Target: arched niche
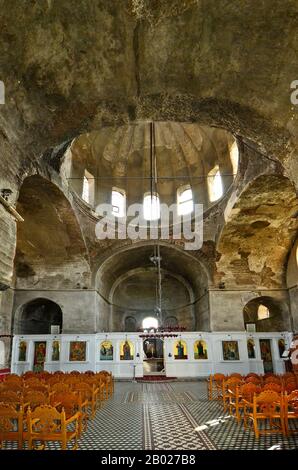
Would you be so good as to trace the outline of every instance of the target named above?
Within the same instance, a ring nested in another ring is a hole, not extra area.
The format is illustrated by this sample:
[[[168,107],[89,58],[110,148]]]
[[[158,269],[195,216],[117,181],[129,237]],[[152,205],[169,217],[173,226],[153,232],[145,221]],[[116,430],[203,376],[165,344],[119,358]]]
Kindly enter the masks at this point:
[[[290,329],[289,312],[289,308],[287,303],[269,296],[261,296],[252,299],[243,307],[243,318],[245,326],[250,323],[256,324],[256,332],[277,331],[284,331]],[[268,310],[269,314],[267,318],[264,313]]]
[[[14,322],[14,330],[16,334],[51,334],[51,325],[59,325],[60,334],[62,332],[63,320],[63,314],[61,308],[57,303],[45,298],[37,298],[28,302],[20,308],[16,314]]]
[[[17,206],[17,210],[25,220],[17,225],[17,245],[14,263],[15,277],[15,288],[35,289],[44,288],[88,288],[90,284],[90,271],[86,246],[82,234],[81,229],[71,204],[60,188],[50,181],[39,175],[35,175],[25,178],[20,190]]]
[[[124,331],[129,332],[135,332],[136,330],[136,320],[135,318],[131,316],[128,316],[125,318]]]

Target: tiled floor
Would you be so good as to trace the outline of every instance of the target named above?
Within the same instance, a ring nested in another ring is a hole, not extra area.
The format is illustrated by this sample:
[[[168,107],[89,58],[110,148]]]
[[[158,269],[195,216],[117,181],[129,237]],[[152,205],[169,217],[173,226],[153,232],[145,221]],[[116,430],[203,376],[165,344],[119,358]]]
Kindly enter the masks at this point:
[[[258,441],[251,430],[244,431],[242,424],[238,424],[235,419],[224,413],[221,405],[215,401],[208,401],[207,396],[206,383],[201,381],[183,382],[154,383],[115,382],[115,392],[113,398],[104,403],[103,408],[97,411],[95,419],[88,423],[88,427],[80,440],[79,448],[83,450],[151,450],[187,450],[242,449],[298,449],[298,434],[285,439],[281,435],[271,436],[261,436]],[[53,444],[49,444],[49,448],[58,448]]]
[[[115,393],[113,399],[105,403],[103,409],[98,412],[95,420],[89,424],[88,430],[82,438],[80,444],[80,449],[130,450],[147,449],[179,450],[196,449],[268,449],[273,447],[277,449],[298,449],[298,434],[285,439],[281,435],[271,436],[261,436],[257,442],[252,431],[244,431],[243,426],[238,424],[235,419],[224,413],[221,406],[215,401],[208,401],[207,396],[206,383],[202,382],[177,382],[152,384],[127,382],[115,382]],[[204,430],[195,430],[203,426]]]

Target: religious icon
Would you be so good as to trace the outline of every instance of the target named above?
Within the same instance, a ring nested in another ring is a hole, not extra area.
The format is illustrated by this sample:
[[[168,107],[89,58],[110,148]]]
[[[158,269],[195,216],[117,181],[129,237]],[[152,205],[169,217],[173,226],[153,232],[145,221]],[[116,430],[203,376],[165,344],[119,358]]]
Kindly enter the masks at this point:
[[[263,361],[264,371],[265,373],[274,371],[272,358],[271,347],[271,343],[270,339],[260,339],[259,341],[261,354],[261,358]]]
[[[255,359],[255,344],[253,339],[248,339],[247,342],[248,358],[251,359]]]
[[[72,361],[86,361],[86,341],[72,341],[70,343],[69,360]]]
[[[285,350],[285,340],[283,339],[279,339],[278,341],[279,357],[282,358],[282,356]]]
[[[236,341],[222,341],[223,353],[223,359],[226,360],[239,360],[239,355],[238,342]]]
[[[194,346],[194,358],[197,359],[208,359],[207,348],[206,342],[202,340],[197,340],[199,341],[195,341]]]
[[[133,360],[134,356],[134,349],[133,345],[130,341],[126,340],[126,341],[121,343],[120,348],[120,360]]]
[[[33,367],[33,371],[36,372],[40,372],[44,370],[44,364],[46,356],[46,343],[47,342],[44,341],[40,342],[35,342],[34,360]]]
[[[174,358],[177,359],[186,359],[188,358],[187,353],[187,347],[185,341],[180,340],[176,342],[174,348]]]
[[[100,346],[100,360],[113,360],[113,346],[111,342],[109,341],[103,341]]]
[[[20,341],[19,346],[19,356],[18,360],[21,361],[26,361],[27,343],[26,341]]]
[[[60,342],[58,340],[54,340],[52,344],[52,361],[59,361],[60,359]]]

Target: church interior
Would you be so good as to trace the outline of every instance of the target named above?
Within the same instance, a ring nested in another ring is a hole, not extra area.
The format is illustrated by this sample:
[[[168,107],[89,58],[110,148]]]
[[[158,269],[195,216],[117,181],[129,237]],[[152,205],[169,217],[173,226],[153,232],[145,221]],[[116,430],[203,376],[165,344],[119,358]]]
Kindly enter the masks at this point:
[[[0,449],[159,450],[297,450],[298,446],[298,3],[292,0],[261,1],[229,0],[1,0],[0,38]],[[44,423],[51,419],[62,424],[50,433]]]

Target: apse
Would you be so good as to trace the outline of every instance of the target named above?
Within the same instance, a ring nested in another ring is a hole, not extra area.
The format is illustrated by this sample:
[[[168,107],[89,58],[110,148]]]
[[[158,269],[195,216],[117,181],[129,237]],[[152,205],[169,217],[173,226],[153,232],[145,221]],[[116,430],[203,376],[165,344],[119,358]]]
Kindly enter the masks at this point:
[[[165,243],[160,243],[160,271],[154,263],[154,251],[156,247],[151,243],[138,243],[134,246],[123,248],[106,259],[100,266],[96,273],[95,285],[102,302],[109,311],[110,322],[108,327],[112,331],[130,331],[133,326],[136,331],[142,328],[143,321],[147,317],[152,317],[159,322],[159,326],[182,326],[189,331],[194,331],[197,327],[207,331],[210,327],[209,323],[208,302],[206,303],[206,292],[208,281],[206,269],[200,261],[182,249],[170,246]],[[129,324],[130,329],[126,330]]]

